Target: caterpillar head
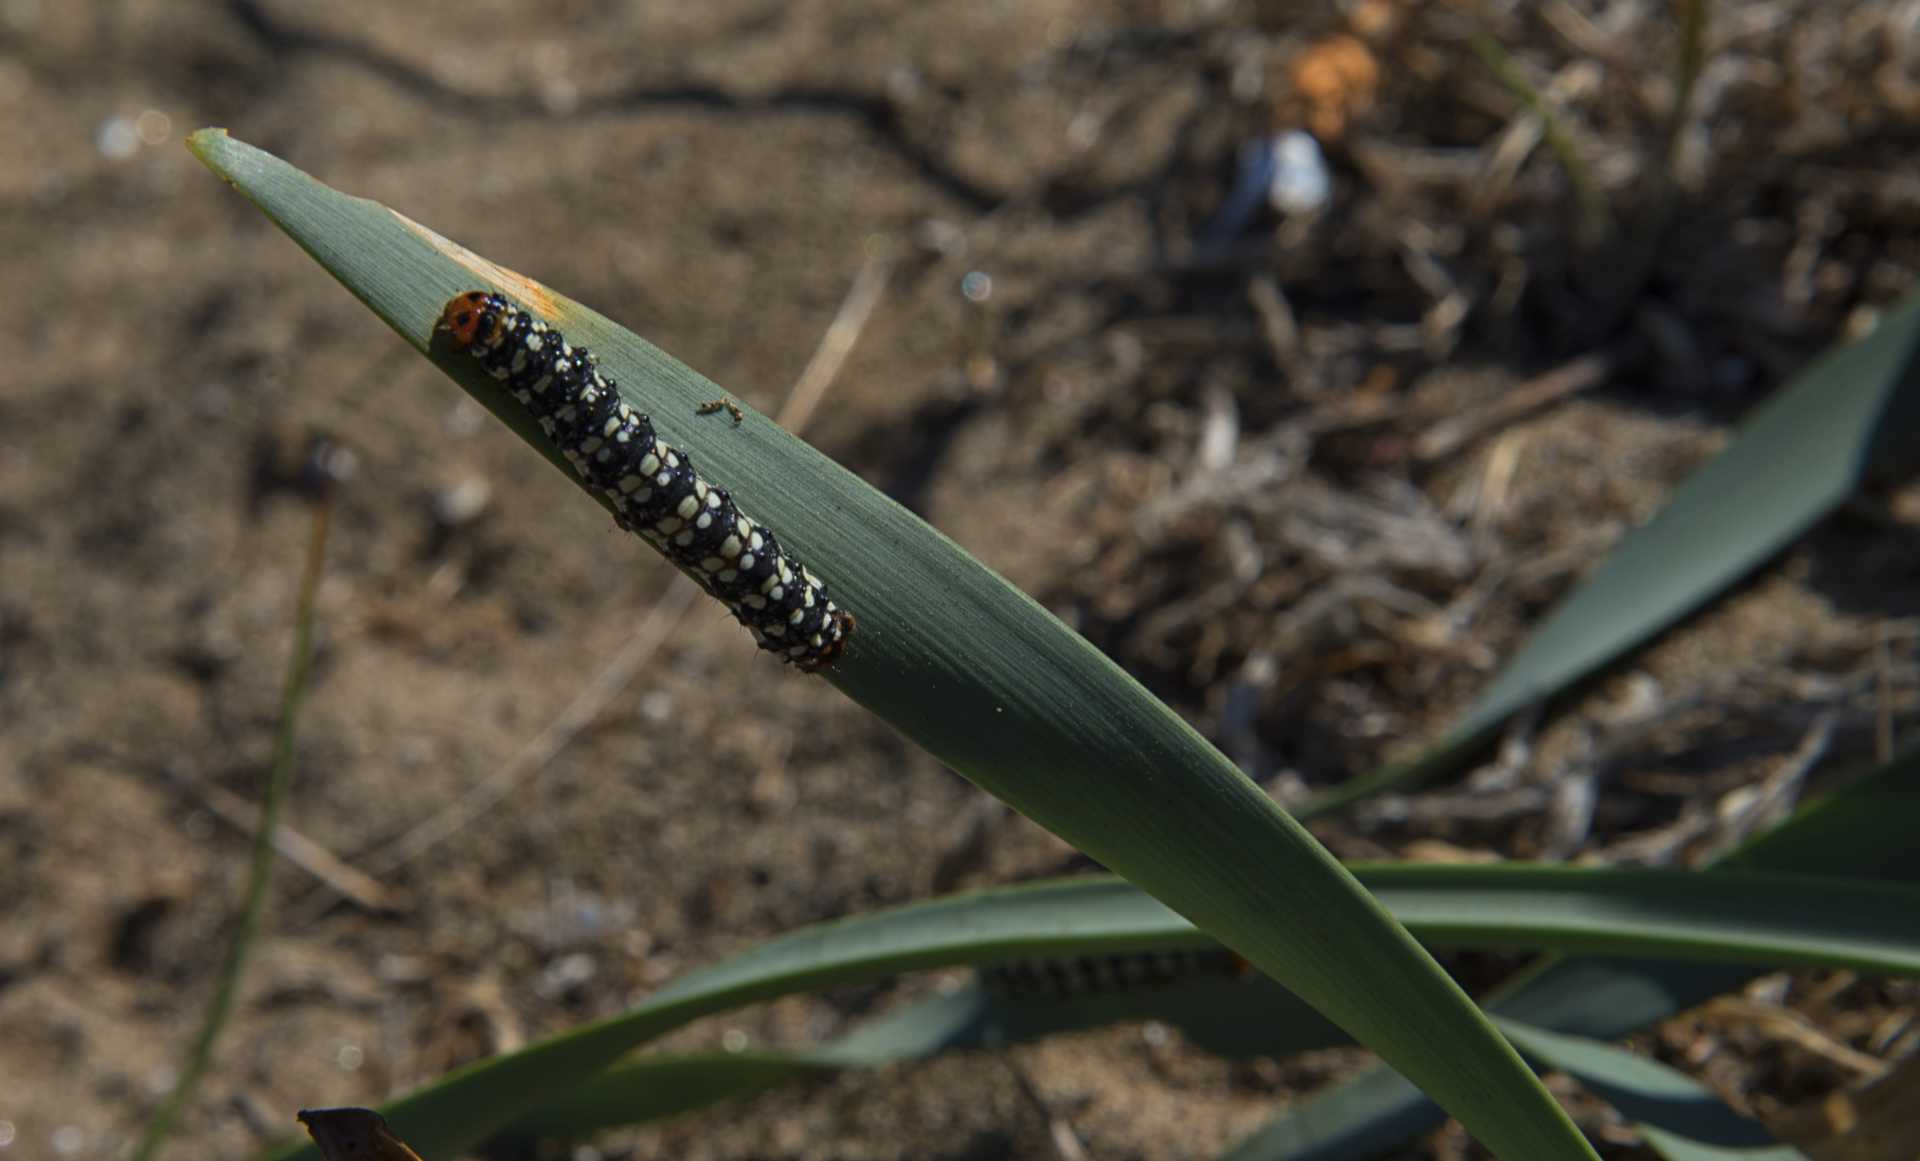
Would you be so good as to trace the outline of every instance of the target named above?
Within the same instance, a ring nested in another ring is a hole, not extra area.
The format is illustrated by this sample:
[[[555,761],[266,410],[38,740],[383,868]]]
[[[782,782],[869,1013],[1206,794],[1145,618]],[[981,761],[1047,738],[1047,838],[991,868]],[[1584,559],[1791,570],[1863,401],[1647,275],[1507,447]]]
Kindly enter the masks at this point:
[[[447,303],[436,326],[437,330],[446,331],[460,349],[470,348],[484,336],[479,333],[483,322],[490,319],[497,324],[504,301],[485,291],[475,290],[457,295]]]

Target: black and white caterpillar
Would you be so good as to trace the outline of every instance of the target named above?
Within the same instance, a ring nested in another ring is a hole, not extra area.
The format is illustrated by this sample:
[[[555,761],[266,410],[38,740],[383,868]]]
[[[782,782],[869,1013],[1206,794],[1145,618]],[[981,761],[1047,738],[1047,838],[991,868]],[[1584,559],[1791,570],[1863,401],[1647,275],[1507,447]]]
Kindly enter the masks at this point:
[[[987,990],[1011,999],[1042,999],[1061,1000],[1112,993],[1162,988],[1186,981],[1203,978],[1243,981],[1256,977],[1248,961],[1223,948],[1144,951],[1006,961],[979,969],[980,982]]]
[[[837,659],[854,625],[853,616],[837,607],[820,581],[782,547],[772,530],[741,513],[726,490],[698,477],[689,456],[660,442],[648,417],[633,410],[596,366],[597,358],[501,295],[476,290],[459,294],[447,303],[437,326],[525,406],[585,482],[610,498],[621,526],[640,535],[727,607],[763,647],[810,673]]]

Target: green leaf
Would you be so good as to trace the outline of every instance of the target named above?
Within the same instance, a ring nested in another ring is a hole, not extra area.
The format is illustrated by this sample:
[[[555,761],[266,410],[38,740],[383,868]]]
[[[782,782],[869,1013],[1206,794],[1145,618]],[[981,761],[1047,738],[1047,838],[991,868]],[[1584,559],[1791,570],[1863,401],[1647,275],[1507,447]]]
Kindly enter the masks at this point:
[[[1912,841],[1914,819],[1920,816],[1920,749],[1912,750],[1866,777],[1803,807],[1790,819],[1725,856],[1719,865],[1920,884],[1920,845]],[[1602,1039],[1622,1036],[1746,983],[1758,973],[1753,968],[1575,958],[1549,961],[1511,983],[1488,1002],[1489,1011],[1540,1027]],[[1410,1084],[1387,1068],[1376,1068],[1305,1100],[1235,1146],[1226,1157],[1231,1161],[1315,1161],[1373,1155],[1357,1148],[1362,1141],[1378,1152],[1435,1125],[1444,1115]]]
[[[1592,1151],[1522,1061],[1460,989],[1316,841],[1189,726],[1057,619],[895,503],[756,414],[743,425],[698,421],[697,406],[722,392],[659,350],[586,307],[487,262],[375,203],[338,194],[279,160],[216,131],[200,131],[188,144],[386,322],[551,459],[554,449],[472,361],[433,339],[432,326],[449,297],[472,288],[500,289],[599,355],[602,366],[670,444],[685,450],[829,584],[860,625],[827,679],[955,770],[1158,897],[1289,987],[1419,1083],[1500,1156],[1527,1161],[1593,1157]],[[602,1025],[565,1040],[566,1068],[497,1084],[468,1069],[484,1095],[459,1105],[401,1106],[394,1128],[428,1155],[452,1153],[553,1097],[624,1050],[631,1038]]]
[[[1347,782],[1308,804],[1300,813],[1309,818],[1391,788],[1424,784],[1455,772],[1515,713],[1558,696],[1705,605],[1802,535],[1870,480],[1902,478],[1920,464],[1914,452],[1920,421],[1920,293],[1888,311],[1870,335],[1831,350],[1806,368],[1743,422],[1726,448],[1684,482],[1653,520],[1623,537],[1601,565],[1547,617],[1440,742],[1419,758]]]
[[[1777,1142],[1761,1124],[1734,1111],[1709,1089],[1678,1070],[1658,1062],[1594,1040],[1553,1032],[1510,1020],[1499,1021],[1502,1031],[1531,1059],[1544,1068],[1554,1068],[1571,1075],[1637,1125],[1649,1146],[1668,1161],[1808,1161],[1800,1150]]]
[[[655,1121],[723,1100],[746,1097],[787,1083],[830,1075],[846,1068],[874,1068],[964,1049],[995,1049],[1056,1033],[1099,1027],[1121,1021],[1155,1019],[1178,1026],[1208,1050],[1233,1055],[1286,1054],[1350,1041],[1288,992],[1262,977],[1229,981],[1211,973],[1151,988],[1073,997],[1019,996],[990,991],[976,982],[954,992],[930,997],[866,1024],[840,1040],[807,1051],[724,1054],[648,1055],[625,1061],[590,1078],[565,1097],[522,1118],[502,1135],[508,1139],[583,1138],[595,1131]]]
[[[1395,866],[1366,869],[1360,877],[1404,923],[1427,943],[1456,947],[1516,947],[1784,966],[1850,967],[1879,974],[1920,975],[1920,890],[1899,885],[1784,874],[1498,864],[1485,866]]]
[[[620,1055],[694,1019],[796,992],[883,979],[906,971],[1034,957],[1215,946],[1213,941],[1156,901],[1120,880],[1101,875],[953,897],[807,928],[685,977],[630,1012],[459,1071],[383,1109],[401,1134],[428,1156],[469,1146],[496,1101],[517,1105],[515,1117],[493,1120],[481,1137],[525,1113],[560,1103]],[[1792,962],[1889,964],[1920,973],[1920,892],[1871,884],[1770,875],[1484,867],[1368,867],[1361,872],[1387,903],[1440,934],[1469,933],[1520,946],[1605,945],[1624,953],[1656,951],[1712,957],[1779,955]],[[950,1012],[929,1026],[903,1022],[854,1042],[841,1064],[934,1052],[958,1016]],[[1284,995],[1255,993],[1260,1003],[1240,1010],[1242,1021],[1261,1015],[1276,1022],[1265,1050],[1281,1051],[1293,1036],[1305,1043],[1329,1043],[1325,1028],[1299,1014]],[[998,1032],[1009,1037],[1047,1032],[1044,1020],[1029,1013],[1005,1020]],[[1786,916],[1772,918],[1750,903],[1755,896],[1786,901]],[[994,1038],[985,1024],[975,1033],[983,1044]]]
[[[1358,876],[1425,942],[1457,946],[1585,948],[1640,955],[1662,953],[1775,966],[1798,964],[1920,975],[1920,890],[1806,876],[1511,866],[1357,867]],[[825,1047],[778,1058],[792,1064],[794,1079],[842,1067],[871,1067],[957,1049],[990,1047],[1127,1020],[1154,1019],[1176,1025],[1205,1048],[1226,1055],[1280,1055],[1347,1042],[1292,995],[1264,978],[1242,981],[1213,972],[1159,986],[1065,995],[1011,995],[975,986],[903,1009]],[[973,896],[969,923],[984,949],[1019,943],[1027,956],[1054,958],[1095,949],[1124,953],[1165,947],[1183,935],[1195,947],[1204,937],[1126,884],[1105,878],[1086,878]],[[655,1085],[674,1095],[696,1087],[706,1102],[759,1091],[780,1081],[768,1056],[742,1056],[738,1071],[704,1056],[686,1058],[691,1077],[679,1078],[667,1058],[641,1058],[610,1069],[512,1126],[514,1134],[572,1133],[647,1120],[693,1107],[652,1093]],[[917,913],[931,911],[941,926],[948,903],[937,902],[882,913],[857,922],[921,928]],[[1622,995],[1596,990],[1589,997],[1599,1011],[1617,1006]],[[952,955],[980,963],[976,952],[954,946]],[[1065,925],[1050,936],[1049,910]]]
[[[829,1077],[854,1063],[824,1053],[752,1051],[736,1053],[694,1053],[643,1057],[603,1071],[570,1091],[565,1097],[522,1118],[500,1135],[507,1140],[579,1136],[598,1130],[665,1119],[730,1099],[739,1099],[796,1082]],[[533,1150],[514,1150],[509,1155],[536,1155]]]
[[[1302,818],[1333,811],[1386,789],[1424,784],[1449,775],[1469,761],[1514,713],[1557,697],[1705,604],[1833,510],[1864,482],[1902,479],[1914,469],[1914,434],[1920,427],[1920,293],[1889,310],[1871,334],[1833,350],[1799,374],[1743,424],[1726,450],[1682,485],[1654,522],[1625,536],[1605,563],[1561,604],[1444,737],[1420,757],[1350,781],[1305,806]],[[1525,1005],[1540,1025],[1564,1029],[1593,1023],[1595,1036],[1622,1035],[1745,982],[1752,974],[1739,970],[1568,961],[1544,966],[1507,989],[1491,1006],[1501,1012]],[[1404,1081],[1380,1069],[1305,1102],[1234,1148],[1230,1161],[1304,1161],[1363,1153],[1333,1151],[1364,1140],[1393,1144],[1434,1123],[1440,1114]],[[1849,794],[1826,824],[1808,817],[1775,831],[1780,848],[1757,845],[1728,863],[1869,875],[1915,874],[1911,841],[1888,846],[1889,828],[1910,831],[1920,778],[1909,755],[1876,781],[1875,795],[1898,800],[1885,804]],[[1591,996],[1617,991],[1631,998],[1603,1013],[1593,1011]],[[1866,828],[1858,845],[1845,840],[1855,826]]]

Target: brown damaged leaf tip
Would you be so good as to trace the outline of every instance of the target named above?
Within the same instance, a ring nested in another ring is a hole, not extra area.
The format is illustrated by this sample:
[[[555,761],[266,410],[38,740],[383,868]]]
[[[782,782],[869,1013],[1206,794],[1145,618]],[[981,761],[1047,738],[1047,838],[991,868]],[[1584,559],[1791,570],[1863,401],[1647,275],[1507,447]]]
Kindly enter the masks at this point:
[[[230,136],[227,128],[219,126],[208,126],[188,133],[183,141],[189,149],[197,154],[206,146]]]
[[[420,1156],[395,1134],[381,1115],[371,1109],[352,1107],[300,1110],[296,1117],[306,1128],[327,1161],[421,1161]]]
[[[560,302],[548,288],[533,279],[491,261],[389,207],[383,207],[406,228],[419,236],[442,254],[472,272],[482,281],[490,283],[502,293],[533,309],[536,314],[549,319],[564,319],[570,312],[563,310]]]

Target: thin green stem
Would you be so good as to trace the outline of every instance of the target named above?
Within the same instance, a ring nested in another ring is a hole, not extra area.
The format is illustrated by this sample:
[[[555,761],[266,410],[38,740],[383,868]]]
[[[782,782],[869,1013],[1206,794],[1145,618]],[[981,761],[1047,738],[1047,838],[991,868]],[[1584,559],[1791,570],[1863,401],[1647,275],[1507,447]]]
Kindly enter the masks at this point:
[[[1527,79],[1517,64],[1496,39],[1483,31],[1474,31],[1469,38],[1471,48],[1501,84],[1540,119],[1543,138],[1568,178],[1580,210],[1580,236],[1589,244],[1598,242],[1611,232],[1611,219],[1606,202],[1563,120],[1545,96]]]
[[[1696,84],[1705,62],[1705,43],[1709,12],[1709,0],[1677,0],[1678,38],[1675,60],[1675,88],[1674,103],[1665,136],[1663,155],[1669,186],[1675,184],[1679,159]]]
[[[313,504],[313,522],[296,610],[294,646],[283,691],[272,757],[252,851],[248,883],[238,921],[198,1033],[175,1086],[151,1120],[134,1154],[134,1161],[149,1161],[155,1157],[211,1061],[213,1050],[231,1014],[241,978],[263,914],[275,858],[275,838],[293,766],[297,722],[308,687],[316,616],[315,607],[331,520],[332,500],[324,495]]]

